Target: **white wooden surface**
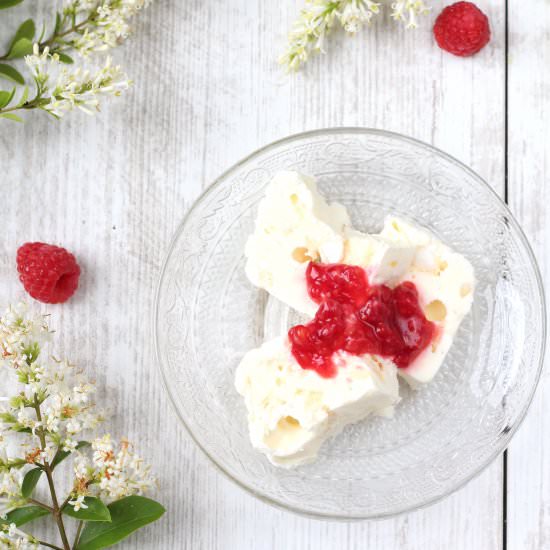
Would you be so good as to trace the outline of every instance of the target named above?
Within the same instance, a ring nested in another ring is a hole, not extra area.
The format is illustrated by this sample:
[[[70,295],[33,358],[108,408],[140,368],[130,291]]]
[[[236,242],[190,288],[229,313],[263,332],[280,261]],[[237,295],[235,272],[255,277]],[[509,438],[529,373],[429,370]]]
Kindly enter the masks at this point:
[[[135,38],[116,54],[136,83],[129,95],[111,103],[94,119],[78,113],[58,123],[37,112],[22,126],[0,123],[0,217],[4,233],[0,243],[0,304],[21,296],[14,266],[16,246],[31,239],[62,244],[76,253],[84,269],[79,295],[65,306],[48,307],[61,344],[73,359],[93,372],[106,401],[114,409],[114,432],[136,441],[158,472],[162,486],[159,497],[169,510],[164,519],[128,541],[124,548],[257,550],[424,549],[542,550],[550,547],[550,412],[544,398],[550,394],[550,382],[546,376],[526,422],[509,450],[507,473],[500,457],[481,476],[444,501],[422,511],[386,521],[343,524],[302,519],[258,502],[217,473],[191,442],[167,403],[154,360],[151,319],[156,281],[172,233],[200,191],[222,171],[261,145],[298,131],[337,125],[369,126],[400,132],[436,145],[470,165],[500,193],[505,193],[505,150],[509,165],[508,198],[532,240],[546,275],[550,272],[544,249],[550,235],[548,191],[545,185],[550,115],[543,113],[550,95],[550,4],[544,0],[509,0],[508,29],[504,3],[486,0],[476,2],[490,17],[493,33],[491,44],[475,58],[461,59],[440,52],[431,39],[431,23],[444,2],[434,1],[434,11],[416,32],[406,31],[383,19],[354,39],[331,38],[329,54],[310,63],[305,72],[288,78],[274,62],[301,1],[158,0],[141,18]],[[21,21],[34,10],[48,11],[30,4],[0,14],[0,38],[10,22]],[[508,150],[506,146],[506,35],[509,47]],[[505,508],[503,490],[505,477],[508,491]]]

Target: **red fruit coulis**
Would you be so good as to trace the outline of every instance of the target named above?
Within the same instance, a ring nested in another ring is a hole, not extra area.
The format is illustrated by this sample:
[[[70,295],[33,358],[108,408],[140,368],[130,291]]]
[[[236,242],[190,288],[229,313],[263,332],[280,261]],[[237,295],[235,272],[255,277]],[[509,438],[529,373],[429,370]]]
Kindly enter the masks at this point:
[[[336,375],[337,368],[333,360],[333,354],[341,350],[355,355],[374,354],[393,359],[398,368],[406,368],[430,343],[436,334],[436,325],[426,318],[419,304],[416,286],[411,282],[404,282],[392,289],[385,285],[370,285],[364,268],[342,264],[325,264],[310,262],[306,272],[308,294],[319,306],[314,319],[307,324],[294,326],[288,332],[292,353],[302,368],[315,370],[320,376],[328,378]]]

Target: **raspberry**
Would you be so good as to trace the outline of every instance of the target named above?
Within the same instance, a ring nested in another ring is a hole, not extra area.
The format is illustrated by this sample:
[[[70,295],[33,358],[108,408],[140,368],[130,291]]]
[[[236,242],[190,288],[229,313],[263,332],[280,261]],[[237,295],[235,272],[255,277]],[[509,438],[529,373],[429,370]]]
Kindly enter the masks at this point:
[[[57,246],[36,242],[23,244],[17,251],[17,269],[24,287],[29,294],[38,301],[49,303],[61,303],[69,299],[77,289],[80,273],[80,269],[73,255],[65,249]]]
[[[481,50],[489,41],[491,36],[488,17],[471,2],[461,1],[444,8],[436,19],[433,30],[434,36],[440,48],[455,55],[464,57],[473,55]]]

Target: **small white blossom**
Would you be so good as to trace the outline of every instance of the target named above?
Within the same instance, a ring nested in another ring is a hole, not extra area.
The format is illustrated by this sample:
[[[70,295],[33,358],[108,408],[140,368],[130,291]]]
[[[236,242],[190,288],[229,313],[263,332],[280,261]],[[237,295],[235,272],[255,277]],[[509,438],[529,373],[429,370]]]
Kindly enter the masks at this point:
[[[304,6],[289,35],[289,42],[286,50],[278,61],[290,70],[295,70],[308,60],[311,53],[318,52],[325,53],[323,48],[325,39],[332,29],[337,21],[348,33],[355,34],[365,25],[369,25],[373,17],[379,14],[381,3],[370,0],[306,0]],[[392,11],[391,16],[396,20],[405,21],[408,28],[415,27],[417,15],[429,11],[423,0],[403,0],[392,4]]]
[[[45,414],[43,418],[44,427],[51,433],[55,433],[59,431],[59,419],[56,415],[52,414]]]
[[[93,385],[86,383],[82,383],[73,388],[73,392],[75,403],[80,404],[87,403],[89,399],[89,395],[95,391],[95,389]]]
[[[73,435],[81,431],[82,427],[80,423],[76,420],[70,420],[66,425],[66,429],[69,434],[73,434]]]
[[[428,12],[430,8],[425,3],[423,0],[400,0],[392,4],[392,10],[391,17],[406,24],[407,28],[417,28],[417,15],[423,14]]]
[[[76,479],[81,479],[85,480],[92,477],[93,467],[88,457],[82,454],[78,454],[75,458],[74,465],[74,471]]]
[[[71,506],[73,506],[75,512],[79,511],[81,509],[87,509],[88,507],[84,502],[84,498],[86,498],[82,495],[79,495],[77,498],[68,502]]]
[[[85,58],[94,52],[101,52],[115,47],[127,38],[131,32],[130,20],[150,4],[150,0],[107,0],[91,1],[73,0],[67,3],[65,12],[72,14],[79,23],[77,36],[69,41],[70,46],[76,49]]]
[[[34,431],[41,423],[34,418],[31,417],[29,410],[21,406],[17,414],[17,421],[21,426],[25,428],[29,428]]]
[[[64,440],[64,442],[62,447],[63,451],[71,453],[75,451],[77,446],[78,442],[72,439],[68,438]]]
[[[56,117],[60,118],[66,113],[77,108],[88,114],[94,114],[99,108],[101,97],[109,95],[118,96],[130,86],[130,82],[122,72],[119,66],[113,65],[110,57],[106,58],[104,65],[93,73],[80,67],[71,70],[60,63],[58,54],[50,55],[47,47],[42,54],[38,54],[36,44],[34,54],[25,57],[25,61],[33,73],[37,86],[41,87],[43,95],[49,92],[50,102],[40,107]]]
[[[25,371],[27,367],[27,361],[29,352],[34,344],[40,346],[49,341],[51,336],[46,325],[44,316],[35,314],[30,314],[27,305],[22,302],[14,306],[10,306],[0,319],[0,367],[7,366]]]
[[[18,470],[11,469],[11,470],[6,472],[0,473],[0,497],[5,498],[10,498],[19,496],[20,492],[20,484],[22,480],[22,476]]]
[[[26,550],[38,548],[38,541],[31,536],[17,529],[14,523],[9,524],[3,523],[0,519],[0,548],[3,550]]]
[[[129,443],[125,440],[121,441],[120,448],[116,453],[110,437],[107,435],[92,442],[92,446],[94,450],[93,461],[95,467],[94,480],[99,483],[99,496],[108,502],[134,494],[143,494],[153,489],[158,481],[151,475],[151,468],[144,463],[142,459],[131,451]]]
[[[380,4],[378,3],[367,0],[350,0],[342,3],[341,12],[338,13],[340,21],[346,31],[353,34],[359,31],[364,24],[369,24],[373,16],[379,13]]]
[[[324,39],[333,27],[337,13],[337,9],[340,3],[323,0],[306,0],[305,6],[300,13],[299,17],[295,22],[289,36],[289,44],[285,53],[280,57],[279,62],[285,65],[292,70],[298,69],[302,64],[306,62],[310,54],[316,51],[323,52]]]

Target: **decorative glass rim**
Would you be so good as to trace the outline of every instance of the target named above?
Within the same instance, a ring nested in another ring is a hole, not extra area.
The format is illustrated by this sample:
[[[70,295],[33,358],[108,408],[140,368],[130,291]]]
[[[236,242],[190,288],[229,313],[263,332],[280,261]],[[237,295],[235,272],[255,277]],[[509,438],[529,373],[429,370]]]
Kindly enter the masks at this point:
[[[233,165],[214,180],[198,197],[186,213],[176,230],[171,240],[163,262],[155,294],[153,313],[153,335],[157,367],[160,372],[163,384],[176,415],[193,441],[219,472],[242,489],[263,502],[282,510],[289,511],[301,516],[315,519],[343,521],[382,520],[426,508],[455,493],[481,474],[508,446],[513,436],[523,422],[530,406],[539,383],[544,363],[547,332],[547,317],[545,293],[542,278],[536,257],[524,232],[504,200],[484,179],[464,163],[434,146],[396,132],[371,128],[341,126],[304,131],[274,141],[256,150]],[[252,488],[244,481],[235,477],[218,463],[203,446],[179,411],[172,391],[163,368],[159,340],[160,299],[168,266],[178,239],[184,231],[193,212],[217,190],[219,185],[248,162],[258,156],[284,145],[288,145],[301,140],[321,136],[353,135],[382,137],[408,143],[437,155],[466,172],[489,192],[502,208],[508,217],[509,225],[524,247],[531,264],[541,299],[538,305],[542,320],[541,331],[541,341],[538,353],[539,359],[533,385],[517,420],[501,438],[494,451],[478,464],[468,476],[440,494],[434,496],[419,505],[409,505],[392,512],[351,516],[308,512],[273,498]]]

